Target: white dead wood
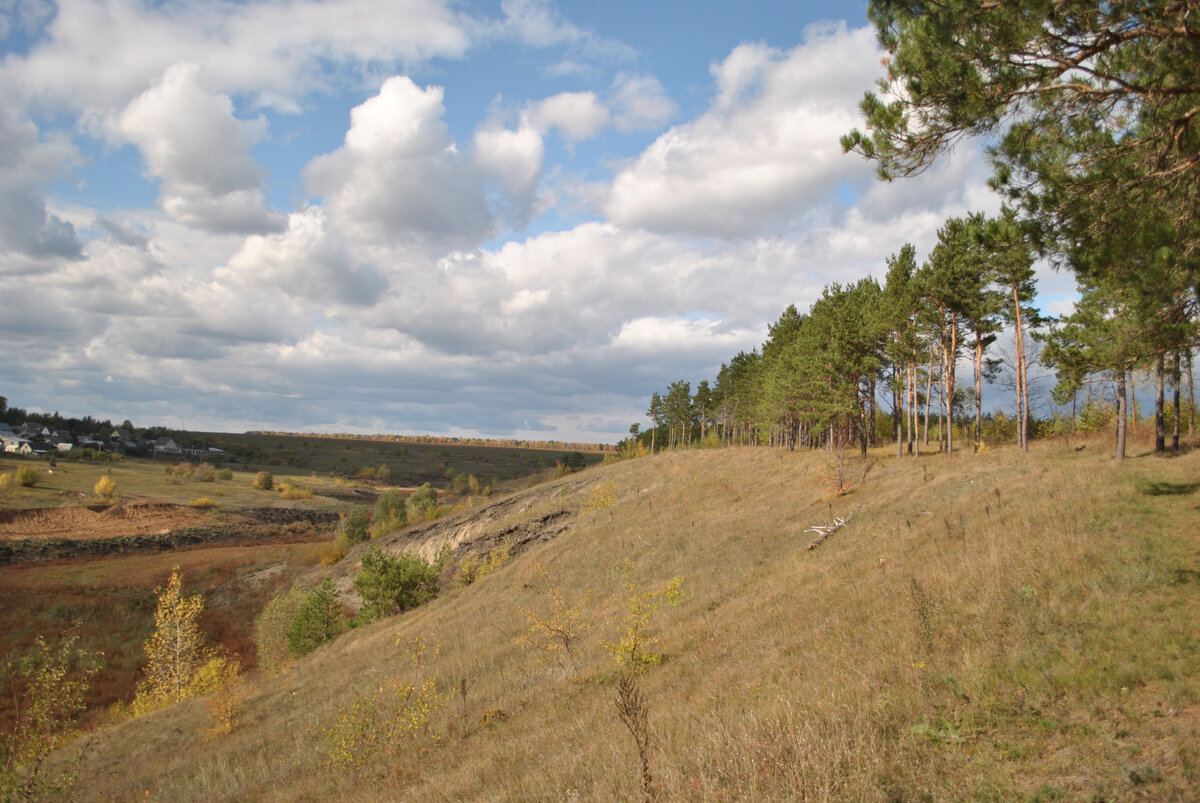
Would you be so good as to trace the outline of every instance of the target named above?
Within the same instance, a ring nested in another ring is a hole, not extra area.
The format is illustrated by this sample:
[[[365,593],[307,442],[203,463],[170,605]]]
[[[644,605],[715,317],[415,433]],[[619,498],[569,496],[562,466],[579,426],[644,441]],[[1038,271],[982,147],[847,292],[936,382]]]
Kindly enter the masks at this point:
[[[818,546],[847,524],[858,511],[855,510],[843,517],[835,517],[832,523],[827,525],[814,525],[804,530],[805,533],[815,533],[818,537],[808,545],[807,549],[811,550]]]

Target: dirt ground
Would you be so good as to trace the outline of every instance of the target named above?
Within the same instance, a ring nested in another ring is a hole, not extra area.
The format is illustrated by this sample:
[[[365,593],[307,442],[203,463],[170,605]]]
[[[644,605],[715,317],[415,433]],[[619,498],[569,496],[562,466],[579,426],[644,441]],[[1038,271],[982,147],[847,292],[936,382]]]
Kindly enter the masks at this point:
[[[33,539],[42,538],[87,540],[135,535],[157,534],[188,527],[212,525],[218,523],[211,512],[196,508],[163,503],[119,505],[101,509],[81,507],[0,511],[0,540]]]

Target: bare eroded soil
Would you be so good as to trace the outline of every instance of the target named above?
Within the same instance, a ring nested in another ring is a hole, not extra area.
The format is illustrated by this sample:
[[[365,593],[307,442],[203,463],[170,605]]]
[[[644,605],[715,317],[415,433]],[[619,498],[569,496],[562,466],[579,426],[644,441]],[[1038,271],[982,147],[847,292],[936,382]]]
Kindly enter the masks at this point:
[[[160,534],[187,527],[214,525],[216,521],[210,511],[165,503],[121,504],[99,509],[80,507],[0,511],[0,541],[23,539],[72,539],[87,540],[135,535]]]

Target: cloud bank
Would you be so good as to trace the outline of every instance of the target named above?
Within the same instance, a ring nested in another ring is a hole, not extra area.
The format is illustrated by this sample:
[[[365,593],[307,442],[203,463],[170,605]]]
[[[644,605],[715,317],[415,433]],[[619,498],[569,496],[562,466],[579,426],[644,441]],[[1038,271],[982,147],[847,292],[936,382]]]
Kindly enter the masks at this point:
[[[273,2],[145,5],[129,0],[63,0],[54,16],[5,24],[39,31],[26,53],[5,58],[0,85],[22,87],[0,111],[0,329],[11,346],[4,393],[16,405],[203,429],[260,428],[448,433],[613,441],[643,416],[647,396],[673,379],[711,379],[722,360],[759,345],[786,304],[811,304],[825,284],[883,272],[885,258],[910,239],[927,251],[943,218],[990,204],[978,153],[968,147],[917,180],[894,185],[873,185],[868,164],[840,152],[837,137],[858,123],[857,102],[881,70],[872,32],[842,24],[811,25],[791,48],[746,41],[716,55],[688,89],[669,86],[644,67],[639,50],[574,23],[547,2],[504,2],[497,16],[430,0],[388,3]],[[464,115],[452,67],[506,46],[534,49],[538,78],[525,92]],[[271,155],[289,147],[279,133],[329,95],[352,98],[342,119],[312,119],[339,135],[293,168],[299,189],[289,204],[271,196]],[[86,152],[99,162],[130,147],[152,204],[105,203],[101,188],[81,185]],[[679,92],[702,92],[702,110],[680,120]]]

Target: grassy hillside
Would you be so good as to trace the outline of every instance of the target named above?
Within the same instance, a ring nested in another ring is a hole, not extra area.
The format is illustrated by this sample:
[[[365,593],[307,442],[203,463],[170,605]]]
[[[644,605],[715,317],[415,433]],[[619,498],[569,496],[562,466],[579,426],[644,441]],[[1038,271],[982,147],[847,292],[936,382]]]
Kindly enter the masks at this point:
[[[75,792],[80,799],[215,800],[219,799],[604,800],[642,798],[642,767],[633,735],[616,714],[617,664],[603,642],[619,641],[628,599],[682,577],[682,603],[653,610],[646,622],[662,661],[637,678],[647,711],[649,767],[653,791],[662,800],[1140,800],[1195,800],[1200,784],[1200,454],[1111,462],[1105,442],[1079,452],[1062,443],[1036,443],[1028,456],[1007,448],[986,453],[848,462],[853,493],[828,496],[833,461],[827,453],[747,449],[681,452],[591,469],[393,538],[388,549],[457,543],[456,556],[484,550],[504,537],[521,546],[507,565],[466,587],[449,587],[423,607],[345,635],[274,677],[253,676],[242,718],[228,737],[205,737],[205,701],[195,699],[98,733]],[[552,655],[519,642],[535,616],[554,618],[553,591],[580,616],[571,653]],[[402,720],[423,725],[374,743],[362,700],[396,687],[412,689]],[[806,529],[852,515],[848,523],[817,548]],[[349,591],[356,554],[334,569],[341,589]],[[414,637],[427,644],[422,662],[409,655]]]

